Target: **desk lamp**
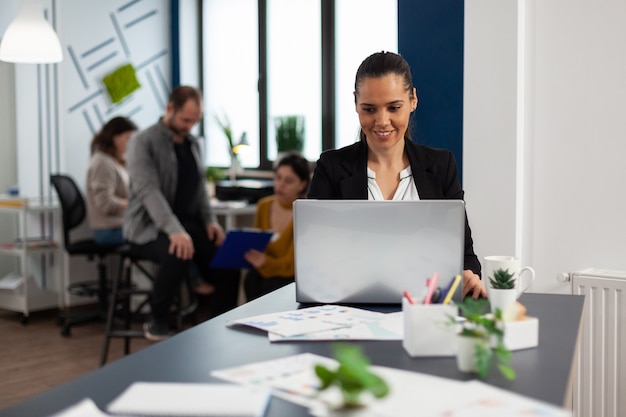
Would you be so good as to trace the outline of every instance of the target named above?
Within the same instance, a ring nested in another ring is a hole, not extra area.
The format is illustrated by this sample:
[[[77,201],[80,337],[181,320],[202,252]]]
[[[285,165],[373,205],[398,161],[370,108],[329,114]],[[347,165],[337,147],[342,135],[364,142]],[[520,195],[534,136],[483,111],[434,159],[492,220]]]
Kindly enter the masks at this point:
[[[232,146],[231,153],[230,181],[235,181],[236,175],[241,169],[240,163],[238,157],[242,149],[250,145],[247,139],[247,133],[243,132],[239,140],[236,144]]]

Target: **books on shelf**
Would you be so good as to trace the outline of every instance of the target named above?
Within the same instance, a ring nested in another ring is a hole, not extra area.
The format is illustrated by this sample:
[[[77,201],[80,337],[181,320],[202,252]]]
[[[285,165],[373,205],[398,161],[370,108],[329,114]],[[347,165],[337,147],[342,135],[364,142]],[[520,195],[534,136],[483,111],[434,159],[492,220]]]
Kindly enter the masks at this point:
[[[0,278],[0,290],[15,290],[19,288],[22,284],[24,280],[23,277],[12,272]]]
[[[17,196],[13,196],[6,194],[0,194],[0,207],[19,208],[28,206],[28,199],[21,197]]]
[[[11,272],[0,279],[0,292],[5,294],[10,293],[18,295],[25,295],[27,290],[29,295],[48,294],[51,289],[47,288],[46,282],[35,278],[32,274],[28,274],[26,278],[22,275],[15,272]]]
[[[0,249],[22,249],[25,247],[30,249],[45,248],[56,248],[57,244],[55,241],[49,239],[41,238],[29,238],[25,239],[18,238],[12,242],[8,242],[0,243]]]

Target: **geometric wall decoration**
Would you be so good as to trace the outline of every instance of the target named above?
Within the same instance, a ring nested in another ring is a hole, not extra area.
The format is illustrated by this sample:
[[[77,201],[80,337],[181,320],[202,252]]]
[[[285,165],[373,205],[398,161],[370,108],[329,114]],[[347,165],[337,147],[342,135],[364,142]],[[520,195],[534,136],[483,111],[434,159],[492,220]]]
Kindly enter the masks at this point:
[[[136,0],[116,0],[104,2],[77,0],[66,0],[59,5],[64,9],[64,20],[68,23],[63,32],[65,36],[63,40],[69,58],[66,63],[63,84],[71,90],[65,91],[64,98],[69,119],[65,126],[68,133],[78,141],[90,138],[113,116],[130,117],[141,129],[154,123],[165,108],[170,89],[169,76],[170,63],[169,0],[140,1]],[[131,64],[137,84],[133,94],[113,98],[104,78],[124,66]],[[82,175],[83,166],[76,166],[76,170]],[[92,19],[83,19],[87,13]]]

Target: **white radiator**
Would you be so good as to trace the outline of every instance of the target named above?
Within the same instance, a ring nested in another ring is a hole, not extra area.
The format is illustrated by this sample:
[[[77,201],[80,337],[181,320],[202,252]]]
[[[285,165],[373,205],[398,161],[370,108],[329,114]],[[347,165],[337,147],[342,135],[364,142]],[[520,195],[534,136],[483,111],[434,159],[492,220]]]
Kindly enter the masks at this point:
[[[569,274],[572,285],[572,294],[586,295],[586,302],[581,339],[578,355],[576,372],[574,376],[573,397],[573,405],[574,417],[626,417],[626,272],[595,269],[591,269]]]

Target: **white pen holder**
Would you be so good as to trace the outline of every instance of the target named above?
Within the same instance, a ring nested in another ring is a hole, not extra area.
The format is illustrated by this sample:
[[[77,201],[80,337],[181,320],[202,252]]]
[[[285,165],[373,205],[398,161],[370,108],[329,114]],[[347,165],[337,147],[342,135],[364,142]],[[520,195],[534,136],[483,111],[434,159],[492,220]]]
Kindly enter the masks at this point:
[[[457,309],[454,305],[432,304],[412,304],[404,297],[402,302],[404,331],[403,342],[403,347],[411,357],[426,356],[432,357],[439,356],[452,356],[456,355],[457,346],[456,327],[451,321],[451,317],[457,317]]]

